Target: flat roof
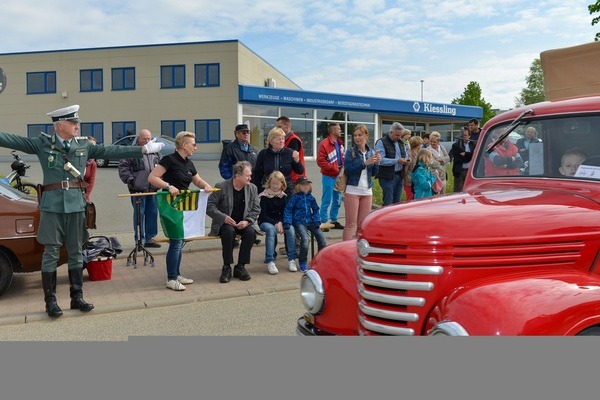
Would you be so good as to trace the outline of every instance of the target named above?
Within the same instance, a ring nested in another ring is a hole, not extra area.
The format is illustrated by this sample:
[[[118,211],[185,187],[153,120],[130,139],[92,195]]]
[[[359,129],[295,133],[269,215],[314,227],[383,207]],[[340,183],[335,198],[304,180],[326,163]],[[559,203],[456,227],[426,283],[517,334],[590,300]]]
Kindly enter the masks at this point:
[[[352,111],[369,112],[383,114],[394,114],[418,117],[438,118],[462,120],[468,120],[472,118],[482,119],[483,115],[482,107],[408,100],[369,97],[301,90],[285,89],[257,86],[239,85],[239,102],[251,104],[268,104],[280,106],[289,106],[332,109],[343,111]]]
[[[165,43],[111,46],[107,46],[83,48],[65,49],[43,50],[20,52],[0,53],[0,57],[22,55],[30,55],[54,53],[69,52],[98,51],[137,48],[148,48],[182,46],[184,46],[219,44],[236,43],[244,47],[261,60],[275,70],[299,87],[295,82],[253,50],[238,39],[228,39],[226,40],[205,41],[193,42]]]

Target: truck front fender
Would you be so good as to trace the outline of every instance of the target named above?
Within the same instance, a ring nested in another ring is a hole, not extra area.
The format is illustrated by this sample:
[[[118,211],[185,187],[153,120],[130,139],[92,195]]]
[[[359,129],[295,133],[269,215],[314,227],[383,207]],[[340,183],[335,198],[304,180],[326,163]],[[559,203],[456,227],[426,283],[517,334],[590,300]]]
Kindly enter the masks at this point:
[[[458,288],[441,300],[431,312],[426,332],[431,333],[437,322],[452,321],[463,327],[469,335],[513,336],[518,335],[574,335],[589,327],[600,324],[600,279],[595,275],[567,271],[542,273],[538,271],[535,275],[527,274],[498,276],[472,282],[465,286]]]
[[[318,252],[311,264],[311,269],[316,271],[322,279],[325,297],[323,310],[315,318],[315,326],[330,333],[338,335],[358,335],[358,308],[357,273],[357,254],[356,239],[332,244]]]

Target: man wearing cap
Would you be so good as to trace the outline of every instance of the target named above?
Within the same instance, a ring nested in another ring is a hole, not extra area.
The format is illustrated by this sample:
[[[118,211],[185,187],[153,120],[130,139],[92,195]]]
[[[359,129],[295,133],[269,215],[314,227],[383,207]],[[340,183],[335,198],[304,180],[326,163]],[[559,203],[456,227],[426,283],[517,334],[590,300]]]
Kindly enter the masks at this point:
[[[223,179],[230,179],[233,175],[233,165],[240,161],[248,161],[254,169],[256,163],[257,153],[254,147],[249,143],[250,135],[250,131],[247,124],[240,124],[235,127],[234,135],[236,139],[229,143],[223,148],[219,165],[220,176],[221,175]]]
[[[73,105],[47,113],[54,123],[55,133],[51,134],[42,133],[38,138],[29,138],[18,135],[0,132],[0,146],[31,154],[37,155],[43,172],[43,185],[39,207],[41,217],[37,237],[38,242],[45,246],[41,267],[42,283],[47,314],[51,317],[58,317],[63,314],[56,300],[56,272],[58,265],[60,248],[65,245],[68,256],[68,271],[70,286],[71,308],[86,312],[91,310],[95,307],[83,299],[83,271],[82,245],[89,237],[86,229],[85,212],[85,183],[83,179],[87,160],[91,158],[116,159],[137,157],[141,159],[142,154],[158,152],[165,144],[152,142],[142,147],[134,146],[113,146],[93,145],[84,137],[79,137],[79,105]]]

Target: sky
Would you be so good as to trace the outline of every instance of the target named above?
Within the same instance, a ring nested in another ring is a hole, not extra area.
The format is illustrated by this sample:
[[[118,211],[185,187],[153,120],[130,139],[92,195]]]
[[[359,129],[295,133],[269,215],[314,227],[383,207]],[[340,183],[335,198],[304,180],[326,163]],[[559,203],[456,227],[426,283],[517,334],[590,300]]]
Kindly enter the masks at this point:
[[[593,0],[542,0],[534,1],[512,0],[395,0],[310,0],[300,1],[278,0],[175,0],[131,1],[5,0],[2,5],[2,36],[0,54],[20,52],[238,39],[305,90],[410,100],[420,100],[422,92],[424,101],[448,103],[460,96],[470,81],[479,82],[485,99],[496,109],[509,109],[515,107],[515,99],[523,88],[532,62],[542,51],[592,42],[600,26],[592,27],[587,5]]]

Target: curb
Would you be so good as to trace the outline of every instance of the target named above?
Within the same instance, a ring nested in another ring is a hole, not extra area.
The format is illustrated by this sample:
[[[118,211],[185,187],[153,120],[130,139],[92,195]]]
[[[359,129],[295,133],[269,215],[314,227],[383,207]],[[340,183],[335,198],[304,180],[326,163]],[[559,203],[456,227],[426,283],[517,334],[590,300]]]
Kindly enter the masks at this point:
[[[139,301],[116,305],[95,307],[92,311],[85,313],[75,310],[63,310],[63,316],[58,318],[73,318],[82,317],[95,314],[108,314],[118,312],[140,310],[154,308],[165,307],[221,300],[249,296],[262,295],[295,290],[299,290],[299,282],[296,284],[282,284],[263,289],[254,289],[217,293],[212,293],[199,296],[191,296],[169,299],[144,302]],[[18,325],[37,322],[42,322],[51,323],[56,319],[52,319],[44,312],[37,312],[22,316],[0,317],[0,326],[5,326]]]

